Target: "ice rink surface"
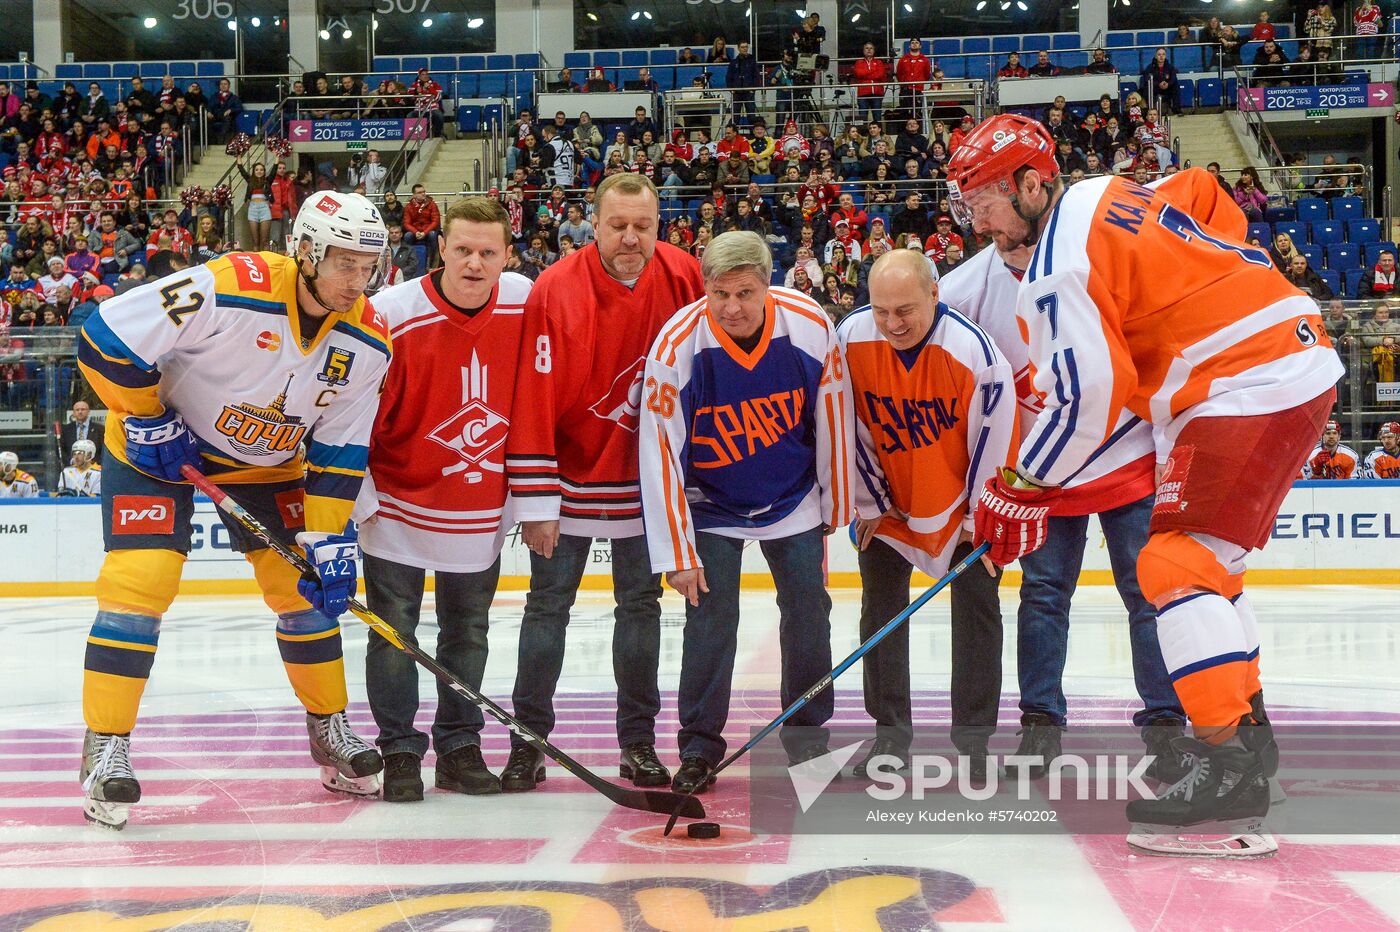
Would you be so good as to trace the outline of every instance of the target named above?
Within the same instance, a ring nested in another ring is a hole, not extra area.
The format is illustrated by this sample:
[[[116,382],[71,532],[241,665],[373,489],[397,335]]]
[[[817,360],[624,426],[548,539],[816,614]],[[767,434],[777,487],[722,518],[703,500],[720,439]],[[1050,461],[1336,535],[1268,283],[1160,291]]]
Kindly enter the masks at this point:
[[[473,799],[430,789],[423,803],[400,805],[333,797],[321,788],[308,752],[303,717],[279,664],[271,615],[256,598],[183,597],[168,615],[131,750],[145,796],[121,834],[88,827],[81,814],[77,772],[83,727],[80,704],[84,642],[95,608],[91,599],[6,599],[0,678],[0,930],[428,930],[480,932],[496,929],[836,930],[893,929],[1004,930],[1363,930],[1400,928],[1400,836],[1280,836],[1277,858],[1249,863],[1131,856],[1121,836],[948,834],[756,837],[747,833],[747,772],[741,763],[725,773],[704,804],[727,829],[719,840],[663,839],[659,818],[617,808],[554,765],[539,792]],[[1318,586],[1251,589],[1261,624],[1264,682],[1274,721],[1395,719],[1400,711],[1398,589]],[[616,777],[610,649],[611,597],[584,593],[572,620],[553,740],[603,776]],[[1067,677],[1071,724],[1123,723],[1134,707],[1125,615],[1112,588],[1084,587],[1075,599]],[[770,591],[746,595],[728,738],[734,748],[777,713],[777,619]],[[941,595],[912,622],[916,725],[939,729],[948,722],[948,601]],[[523,594],[509,591],[496,599],[485,691],[509,707]],[[683,618],[680,601],[668,593],[663,621],[661,757],[675,767],[675,699]],[[1009,754],[1016,744],[1015,590],[1004,586],[1005,648],[1002,723],[992,749]],[[368,741],[376,734],[363,697],[365,628],[348,614],[343,621],[353,723]],[[834,592],[833,649],[838,660],[856,645],[859,593]],[[838,681],[836,723],[865,724],[858,669]],[[507,731],[488,719],[483,741],[488,764],[499,771],[508,749]],[[420,727],[428,729],[435,690],[425,671]],[[425,610],[425,647],[436,633]]]

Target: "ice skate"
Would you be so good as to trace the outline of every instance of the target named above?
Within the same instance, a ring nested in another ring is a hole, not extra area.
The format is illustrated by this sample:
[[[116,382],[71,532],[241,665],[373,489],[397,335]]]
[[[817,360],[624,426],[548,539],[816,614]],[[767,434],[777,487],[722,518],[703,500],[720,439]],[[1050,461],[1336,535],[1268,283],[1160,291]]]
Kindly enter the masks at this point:
[[[352,732],[344,711],[326,715],[308,714],[306,722],[313,759],[321,766],[321,781],[329,791],[360,796],[376,795],[380,788],[379,775],[383,768],[383,761],[379,753]]]
[[[1212,746],[1185,736],[1174,741],[1173,748],[1187,758],[1192,768],[1182,779],[1164,790],[1156,799],[1130,801],[1126,812],[1133,825],[1127,840],[1131,848],[1150,855],[1175,856],[1248,858],[1273,856],[1278,845],[1262,824],[1269,809],[1269,786],[1264,755],[1239,734],[1222,745]]]
[[[141,790],[130,763],[128,735],[104,734],[88,730],[84,737],[83,759],[79,774],[84,794],[83,806],[85,818],[93,824],[116,831],[122,830],[127,822],[130,805],[140,800]]]

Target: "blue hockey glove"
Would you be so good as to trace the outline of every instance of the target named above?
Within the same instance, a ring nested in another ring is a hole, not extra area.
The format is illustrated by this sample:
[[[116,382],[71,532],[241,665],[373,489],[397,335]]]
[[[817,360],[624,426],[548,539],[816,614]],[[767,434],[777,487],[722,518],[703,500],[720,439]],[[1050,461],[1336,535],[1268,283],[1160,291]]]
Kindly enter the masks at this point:
[[[173,410],[167,409],[163,414],[153,417],[127,417],[123,423],[126,439],[126,453],[128,462],[136,469],[161,481],[172,483],[184,482],[180,469],[186,464],[201,468],[201,461],[195,436],[189,431],[182,417]]]
[[[357,586],[356,561],[360,555],[356,540],[348,536],[319,532],[301,532],[296,535],[296,541],[304,550],[307,558],[316,570],[316,577],[304,576],[298,581],[298,592],[319,612],[331,619],[336,619],[346,611],[348,600],[356,596]]]

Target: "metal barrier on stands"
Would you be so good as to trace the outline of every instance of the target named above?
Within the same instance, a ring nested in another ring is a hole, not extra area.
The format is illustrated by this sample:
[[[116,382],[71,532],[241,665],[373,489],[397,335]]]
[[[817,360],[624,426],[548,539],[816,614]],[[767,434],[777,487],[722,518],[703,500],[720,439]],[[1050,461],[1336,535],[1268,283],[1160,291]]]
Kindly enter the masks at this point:
[[[26,428],[1,421],[8,428],[0,433],[0,449],[12,450],[19,455],[21,467],[35,474],[44,490],[54,490],[63,465],[56,437],[74,402],[81,399],[93,403],[97,420],[104,416],[99,400],[87,387],[76,366],[75,348],[78,328],[42,327],[30,329],[12,328],[0,343],[0,411],[30,412],[32,419]],[[1364,455],[1375,446],[1379,424],[1400,418],[1400,403],[1378,399],[1375,348],[1391,333],[1400,341],[1400,323],[1387,333],[1361,326],[1360,320],[1370,320],[1376,300],[1347,300],[1342,303],[1352,321],[1345,337],[1335,341],[1348,374],[1339,386],[1339,410],[1344,429],[1344,441]],[[480,192],[435,192],[429,196],[444,200]],[[22,377],[14,378],[15,366],[21,367]]]

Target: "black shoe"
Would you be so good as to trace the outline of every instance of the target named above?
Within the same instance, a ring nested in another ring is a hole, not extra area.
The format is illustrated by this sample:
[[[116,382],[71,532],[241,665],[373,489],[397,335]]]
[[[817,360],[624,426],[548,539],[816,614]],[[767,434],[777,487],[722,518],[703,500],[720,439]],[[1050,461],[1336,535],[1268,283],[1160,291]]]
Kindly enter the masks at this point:
[[[790,758],[789,766],[795,766],[829,754],[831,750],[824,744],[811,744],[803,748]],[[830,782],[835,782],[842,779],[842,773],[838,769]]]
[[[959,749],[959,766],[967,766],[969,786],[980,788],[986,785],[988,773],[988,750],[985,743],[978,743]]]
[[[671,773],[659,760],[652,744],[638,743],[622,747],[619,768],[619,774],[622,778],[631,780],[636,787],[654,787],[665,786],[671,782]]]
[[[897,773],[906,773],[910,770],[909,753],[908,748],[890,738],[877,738],[868,755],[852,769],[852,776],[859,779],[867,778],[874,758],[883,755],[893,756],[899,759],[899,764],[892,768],[886,766],[879,769],[887,772],[891,770]]]
[[[543,753],[527,745],[512,746],[506,766],[500,777],[500,788],[504,793],[533,791],[538,784],[546,780],[546,772],[543,762]]]
[[[1045,777],[1052,761],[1062,755],[1061,736],[1064,726],[1057,725],[1050,716],[1043,713],[1033,712],[1022,715],[1021,739],[1015,755],[1041,758],[1041,764],[1025,766],[1031,780],[1037,780]]]
[[[382,783],[382,798],[388,802],[401,802],[422,801],[424,797],[424,787],[421,777],[421,766],[419,758],[411,752],[397,752],[385,756]]]
[[[714,784],[713,767],[708,761],[697,755],[685,756],[671,783],[672,791],[681,794],[700,794],[706,792],[710,786]]]
[[[1146,725],[1143,729],[1143,740],[1148,754],[1155,758],[1144,775],[1165,784],[1175,784],[1191,770],[1191,763],[1173,747],[1173,741],[1185,735],[1185,724],[1170,718]]]
[[[469,795],[493,795],[502,792],[501,781],[486,767],[479,746],[469,745],[455,749],[437,760],[435,784],[437,788]]]

